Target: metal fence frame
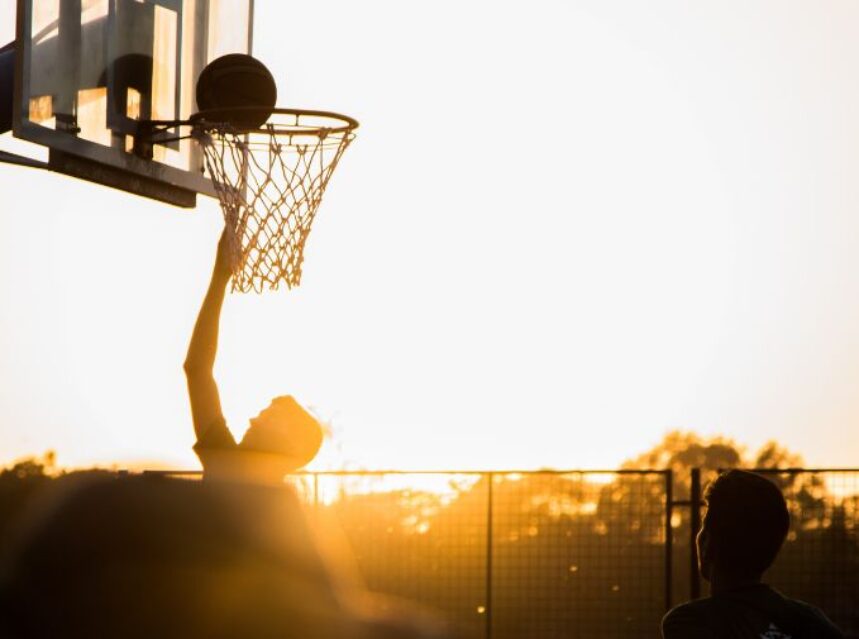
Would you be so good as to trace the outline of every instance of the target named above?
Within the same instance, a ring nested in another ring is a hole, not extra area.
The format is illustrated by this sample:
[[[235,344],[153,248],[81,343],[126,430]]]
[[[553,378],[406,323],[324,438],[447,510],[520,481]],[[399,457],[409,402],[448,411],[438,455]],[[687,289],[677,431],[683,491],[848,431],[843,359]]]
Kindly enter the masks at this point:
[[[493,491],[494,479],[499,476],[510,475],[524,475],[528,476],[541,475],[555,476],[570,475],[605,475],[634,476],[651,475],[663,477],[665,492],[665,510],[663,520],[665,528],[664,569],[664,605],[666,613],[672,606],[673,587],[673,550],[672,519],[675,506],[687,503],[673,501],[673,472],[669,469],[584,469],[562,470],[494,470],[490,471],[436,470],[421,470],[415,471],[390,469],[386,470],[347,471],[302,471],[292,476],[313,476],[314,503],[318,505],[319,493],[319,477],[414,475],[459,475],[485,477],[488,485],[486,510],[487,518],[486,569],[485,581],[486,593],[485,638],[492,639],[493,601],[492,597],[494,537],[494,510]]]
[[[664,510],[662,521],[665,532],[663,568],[664,572],[663,585],[664,611],[668,611],[673,606],[673,546],[672,519],[675,507],[689,504],[673,500],[674,475],[671,469],[613,469],[523,470],[512,469],[496,470],[418,470],[384,469],[373,470],[298,471],[287,476],[301,478],[312,477],[312,505],[319,506],[319,478],[332,477],[416,476],[437,475],[466,476],[486,478],[488,487],[486,509],[486,558],[485,591],[486,605],[484,638],[489,639],[493,638],[493,591],[494,573],[493,556],[495,548],[494,529],[495,507],[493,488],[496,478],[508,475],[537,476],[594,475],[633,476],[661,476],[664,487]],[[143,474],[195,477],[201,475],[201,471],[145,471]]]
[[[663,477],[665,495],[663,524],[666,530],[664,553],[664,607],[667,612],[673,605],[675,575],[673,571],[674,553],[672,518],[681,509],[689,509],[689,529],[688,586],[691,600],[701,597],[701,579],[698,571],[695,538],[701,526],[703,499],[701,468],[692,468],[690,476],[690,495],[688,500],[674,500],[674,473],[669,469],[582,469],[560,470],[488,470],[484,471],[466,470],[403,470],[397,469],[375,470],[305,471],[293,473],[293,477],[311,477],[313,489],[312,505],[319,505],[319,481],[322,477],[433,475],[455,475],[487,478],[486,529],[486,573],[485,577],[486,599],[485,638],[490,639],[493,635],[493,552],[495,548],[494,530],[495,508],[493,488],[496,477],[507,475],[548,475],[552,476],[573,475],[654,475]],[[746,468],[745,470],[765,475],[786,474],[859,473],[858,468]],[[144,475],[201,476],[200,471],[145,471]]]

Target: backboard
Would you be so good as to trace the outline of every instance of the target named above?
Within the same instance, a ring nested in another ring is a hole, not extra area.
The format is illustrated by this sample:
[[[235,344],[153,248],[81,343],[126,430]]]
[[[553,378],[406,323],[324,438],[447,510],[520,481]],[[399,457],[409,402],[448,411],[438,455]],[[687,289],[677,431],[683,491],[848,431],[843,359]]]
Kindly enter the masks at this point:
[[[141,120],[187,120],[197,109],[194,96],[197,77],[208,62],[227,53],[251,53],[254,0],[18,0],[13,119],[13,136],[48,147],[50,151],[46,168],[178,205],[194,207],[197,193],[214,194],[210,180],[203,175],[203,159],[194,142],[188,139],[155,144],[151,160],[133,152],[133,136]]]

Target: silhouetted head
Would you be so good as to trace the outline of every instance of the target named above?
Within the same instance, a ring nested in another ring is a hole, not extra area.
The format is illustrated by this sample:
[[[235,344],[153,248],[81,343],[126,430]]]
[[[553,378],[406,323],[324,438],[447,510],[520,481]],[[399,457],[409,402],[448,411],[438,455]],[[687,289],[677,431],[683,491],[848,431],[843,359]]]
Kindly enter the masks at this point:
[[[250,420],[250,426],[239,445],[243,450],[276,453],[284,457],[286,465],[290,466],[287,471],[303,467],[313,459],[320,449],[323,437],[322,429],[318,421],[309,413],[290,395],[274,398],[268,407]]]
[[[59,479],[34,505],[0,563],[0,637],[7,639],[121,637],[125,639],[199,639],[410,638],[424,636],[399,618],[377,618],[363,615],[344,604],[343,592],[318,552],[294,492],[285,486],[271,487],[223,482],[205,482],[144,476]]]
[[[715,572],[740,580],[758,580],[774,561],[785,539],[789,528],[790,520],[785,500],[779,488],[761,475],[739,470],[732,470],[720,475],[706,490],[707,512],[697,539],[699,566],[702,576],[710,581]]]
[[[214,448],[203,447],[195,449],[203,462],[207,478],[246,482],[269,483],[282,483],[284,475],[307,465],[318,454],[323,438],[323,431],[318,421],[290,396],[281,396],[272,400],[271,404],[250,421],[250,425],[238,447]]]

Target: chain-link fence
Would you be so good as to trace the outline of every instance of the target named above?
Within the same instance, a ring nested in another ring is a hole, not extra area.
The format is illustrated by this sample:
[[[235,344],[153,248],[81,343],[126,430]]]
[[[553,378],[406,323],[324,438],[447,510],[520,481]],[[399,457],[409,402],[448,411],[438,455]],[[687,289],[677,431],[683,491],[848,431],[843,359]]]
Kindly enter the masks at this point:
[[[429,473],[321,473],[301,478],[301,491],[344,532],[368,589],[417,602],[438,613],[463,637],[538,637],[655,637],[670,597],[670,536],[666,535],[671,516],[670,473],[666,471]]]
[[[702,594],[692,540],[703,515],[700,497],[706,482],[716,476],[693,470],[690,478],[683,475],[679,490],[671,471],[402,472],[398,471],[300,473],[291,480],[325,524],[319,532],[326,535],[336,532],[349,548],[343,556],[351,558],[369,590],[419,604],[441,616],[463,637],[478,639],[581,637],[658,637],[661,617],[671,605]],[[772,479],[784,491],[792,516],[791,532],[766,581],[787,594],[819,606],[850,638],[859,639],[859,469],[754,469]]]

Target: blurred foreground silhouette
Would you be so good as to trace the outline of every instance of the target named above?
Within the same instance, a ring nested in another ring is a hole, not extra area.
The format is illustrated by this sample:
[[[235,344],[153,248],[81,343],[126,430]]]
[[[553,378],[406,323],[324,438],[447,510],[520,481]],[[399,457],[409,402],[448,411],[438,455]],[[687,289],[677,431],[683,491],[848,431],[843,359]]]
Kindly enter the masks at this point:
[[[324,561],[307,526],[299,502],[289,487],[267,487],[144,476],[87,475],[62,478],[31,501],[17,529],[6,536],[5,558],[0,566],[0,636],[19,639],[72,637],[175,638],[279,638],[420,637],[439,636],[436,630],[414,616],[383,615],[363,603]]]

